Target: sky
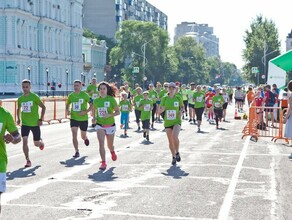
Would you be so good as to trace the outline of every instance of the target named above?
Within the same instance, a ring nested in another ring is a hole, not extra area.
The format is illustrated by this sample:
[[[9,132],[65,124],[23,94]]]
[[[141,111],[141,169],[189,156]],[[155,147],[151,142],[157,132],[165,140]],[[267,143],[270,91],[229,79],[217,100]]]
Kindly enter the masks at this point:
[[[207,24],[213,28],[214,33],[219,39],[219,53],[222,61],[227,62],[234,63],[239,69],[243,67],[244,63],[241,57],[242,51],[245,47],[243,40],[246,30],[249,30],[251,24],[258,15],[261,15],[265,18],[274,22],[279,34],[279,40],[281,43],[281,53],[286,52],[286,38],[292,29],[292,15],[291,10],[292,2],[289,0],[279,0],[275,1],[269,0],[146,0],[151,4],[156,7],[168,16],[168,32],[172,42],[176,25],[182,22],[195,22],[199,24]]]

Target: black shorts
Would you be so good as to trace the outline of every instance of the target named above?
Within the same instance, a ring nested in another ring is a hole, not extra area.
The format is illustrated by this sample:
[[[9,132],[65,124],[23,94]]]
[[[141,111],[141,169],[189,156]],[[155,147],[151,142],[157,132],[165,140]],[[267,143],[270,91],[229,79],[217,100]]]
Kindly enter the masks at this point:
[[[188,103],[189,107],[189,108],[193,108],[194,110],[194,104],[192,104]]]
[[[145,129],[150,129],[150,120],[148,119],[143,121],[142,122],[142,128]]]
[[[235,101],[238,102],[243,102],[243,99],[239,98],[235,98]]]
[[[202,121],[202,116],[204,111],[204,107],[200,108],[195,108],[195,110],[196,116],[198,121]]]
[[[273,112],[274,111],[273,106],[265,106],[267,107],[263,110],[266,112]]]
[[[173,126],[165,127],[165,129],[174,129],[172,128],[176,125],[171,125]],[[180,124],[176,124],[180,126],[182,125]]]
[[[215,116],[219,118],[222,118],[223,116],[223,110],[221,109],[214,109]]]
[[[223,106],[224,111],[226,108],[227,110],[228,103],[224,103]]]
[[[70,119],[70,125],[71,129],[73,127],[79,127],[81,131],[87,131],[88,125],[88,121],[79,121],[72,119]]]
[[[21,128],[21,136],[24,137],[29,136],[30,131],[32,131],[33,136],[33,140],[36,141],[40,141],[41,139],[41,135],[40,126],[30,126],[22,125]]]

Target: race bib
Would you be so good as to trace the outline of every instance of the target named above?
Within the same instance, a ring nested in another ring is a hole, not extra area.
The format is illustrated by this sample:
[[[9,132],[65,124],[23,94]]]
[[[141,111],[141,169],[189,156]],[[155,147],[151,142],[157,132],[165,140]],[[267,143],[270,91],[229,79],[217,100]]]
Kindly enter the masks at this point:
[[[107,108],[105,107],[99,107],[98,110],[98,117],[103,118],[107,113]]]
[[[77,112],[80,111],[81,111],[81,103],[79,102],[73,102],[72,105],[72,110]]]
[[[144,111],[150,111],[150,104],[145,104],[144,107]]]
[[[221,106],[220,103],[215,103],[215,107],[218,108],[222,107]]]
[[[99,95],[95,93],[93,94],[92,95],[92,99],[96,99],[98,96]]]
[[[213,101],[212,103],[212,100],[209,100],[209,104],[212,105]]]
[[[167,110],[166,112],[167,120],[175,120],[176,118],[176,110]]]
[[[174,102],[174,107],[179,107],[179,103],[178,102]]]
[[[0,134],[2,131],[3,123],[0,123]]]
[[[140,106],[140,102],[138,102],[140,101],[136,102],[136,106],[139,107]]]
[[[110,107],[110,103],[111,102],[108,101],[104,102],[104,107]]]
[[[84,103],[84,99],[79,99],[79,103],[82,104]]]
[[[25,102],[21,103],[22,107],[22,112],[29,113],[31,113],[31,107],[33,106],[33,102],[31,101],[27,102]]]
[[[201,95],[200,97],[196,97],[196,102],[202,102],[203,97]]]
[[[128,109],[128,105],[122,105],[122,111],[128,111],[129,107]]]

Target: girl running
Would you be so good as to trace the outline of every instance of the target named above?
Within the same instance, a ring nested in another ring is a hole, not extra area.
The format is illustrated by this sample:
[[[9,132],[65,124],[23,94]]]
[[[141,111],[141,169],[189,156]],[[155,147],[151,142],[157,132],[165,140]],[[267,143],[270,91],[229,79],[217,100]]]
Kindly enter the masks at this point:
[[[124,128],[124,136],[127,137],[127,130],[129,126],[128,127],[129,115],[130,111],[132,111],[132,106],[130,100],[128,98],[127,93],[123,92],[121,94],[122,99],[119,103],[119,104],[121,115],[120,120],[121,118],[120,125],[121,129]]]
[[[135,108],[135,112],[136,122],[138,127],[138,131],[142,130],[141,129],[140,124],[141,112],[140,108],[139,110],[141,100],[143,100],[142,89],[143,88],[140,87],[136,88],[137,94],[135,97],[134,95],[133,104]]]
[[[179,138],[178,138],[181,127],[181,122],[182,124],[181,117],[182,115],[184,110],[184,106],[183,101],[180,97],[175,95],[175,91],[176,85],[172,81],[169,85],[168,91],[169,91],[168,95],[162,98],[160,109],[159,111],[160,113],[165,112],[164,117],[164,125],[166,133],[168,138],[169,146],[172,156],[172,165],[176,165],[176,162],[180,162],[181,158],[179,152]]]
[[[214,110],[216,125],[216,129],[219,129],[219,121],[221,121],[223,114],[223,108],[224,100],[222,96],[221,94],[220,96],[220,89],[216,89],[216,94],[212,99],[213,106]]]

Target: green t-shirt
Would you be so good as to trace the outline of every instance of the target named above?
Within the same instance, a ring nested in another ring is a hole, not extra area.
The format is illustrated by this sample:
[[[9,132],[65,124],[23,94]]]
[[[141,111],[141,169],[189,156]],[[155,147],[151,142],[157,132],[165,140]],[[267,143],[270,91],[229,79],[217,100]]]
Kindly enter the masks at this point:
[[[73,92],[68,96],[67,104],[70,105],[71,103],[71,119],[78,121],[87,121],[88,119],[88,114],[86,114],[82,116],[79,115],[80,112],[83,111],[87,110],[88,106],[89,101],[90,103],[90,98],[88,94],[82,91],[78,94]]]
[[[92,99],[96,99],[99,95],[99,91],[98,90],[97,85],[93,85],[91,84],[87,87],[86,91],[88,94]]]
[[[6,131],[12,133],[18,130],[14,122],[12,115],[2,107],[0,107],[0,173],[6,173],[7,161],[6,145],[4,140],[3,137],[4,136]]]
[[[129,113],[131,109],[131,102],[128,100],[122,100],[119,102],[120,112],[125,113]]]
[[[156,100],[158,96],[157,92],[154,90],[148,90],[149,94],[149,99],[151,99],[154,105],[155,102],[156,104]]]
[[[111,114],[113,113],[115,108],[119,106],[118,105],[117,102],[115,98],[111,96],[106,96],[105,98],[99,97],[93,101],[93,105],[96,112],[96,120],[97,124],[102,125],[111,125],[115,124],[115,121],[114,116],[108,117],[109,118],[104,118],[104,115],[107,114]]]
[[[39,105],[41,104],[41,100],[39,96],[37,94],[30,92],[30,94],[28,96],[22,95],[18,98],[18,108],[21,108],[21,115],[22,125],[34,127],[32,126],[38,126],[39,114]]]
[[[164,124],[165,127],[170,127],[177,124],[181,125],[181,118],[179,114],[180,108],[182,105],[183,107],[183,101],[181,97],[177,96],[176,96],[173,98],[166,96],[167,97],[163,97],[161,101],[161,107],[165,107]]]
[[[188,103],[190,104],[194,104],[193,98],[193,94],[197,91],[194,89],[195,90],[188,89],[190,90],[187,90],[188,99]]]
[[[212,99],[212,101],[214,109],[223,109],[224,99],[221,95],[215,95]]]
[[[164,89],[162,89],[159,94],[159,98],[161,98],[167,95],[168,91]]]
[[[205,96],[204,92],[195,92],[193,95],[194,102],[195,104],[195,108],[204,108],[205,104]]]
[[[141,110],[139,109],[140,105],[140,101],[144,99],[143,96],[144,95],[136,95],[134,98],[134,105],[136,110]]]
[[[183,100],[184,101],[188,100],[187,96],[188,92],[188,90],[186,89],[181,89],[181,92]]]
[[[148,119],[149,120],[150,120],[151,114],[152,113],[153,101],[149,99],[147,100],[144,99],[140,101],[141,118],[142,121],[144,121]]]

